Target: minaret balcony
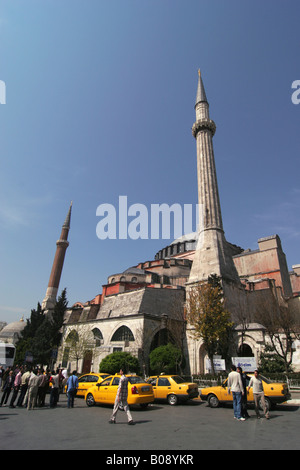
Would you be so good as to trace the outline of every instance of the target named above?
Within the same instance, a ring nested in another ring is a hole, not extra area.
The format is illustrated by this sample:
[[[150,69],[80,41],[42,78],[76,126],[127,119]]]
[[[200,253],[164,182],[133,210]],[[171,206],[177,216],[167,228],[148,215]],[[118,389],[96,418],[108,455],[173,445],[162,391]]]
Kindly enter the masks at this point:
[[[69,242],[67,240],[59,239],[58,241],[57,239],[56,245],[59,246],[67,247],[69,246]]]
[[[210,119],[200,119],[195,122],[192,128],[192,133],[195,138],[197,137],[198,132],[205,130],[209,130],[214,136],[216,130],[216,126],[214,121]]]

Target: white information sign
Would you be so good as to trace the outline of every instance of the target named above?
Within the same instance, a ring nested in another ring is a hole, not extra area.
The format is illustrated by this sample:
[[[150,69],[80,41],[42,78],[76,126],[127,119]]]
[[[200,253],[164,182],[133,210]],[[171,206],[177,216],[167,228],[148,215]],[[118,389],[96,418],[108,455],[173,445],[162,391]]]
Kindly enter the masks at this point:
[[[214,369],[216,371],[224,371],[226,370],[225,361],[224,359],[219,358],[215,358],[213,359]],[[207,357],[206,359],[206,370],[207,368],[210,372],[212,370],[211,366],[211,362]]]
[[[241,367],[243,371],[248,372],[253,372],[256,368],[257,370],[257,365],[255,357],[232,357],[232,363],[237,367]]]

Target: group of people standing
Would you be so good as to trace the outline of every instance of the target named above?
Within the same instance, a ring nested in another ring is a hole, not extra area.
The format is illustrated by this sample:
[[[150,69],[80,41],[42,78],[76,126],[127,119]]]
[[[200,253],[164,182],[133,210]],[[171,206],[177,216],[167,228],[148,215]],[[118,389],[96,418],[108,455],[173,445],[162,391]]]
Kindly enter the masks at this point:
[[[1,396],[0,406],[6,405],[10,397],[9,408],[21,407],[25,407],[29,410],[38,407],[44,407],[47,392],[49,391],[50,395],[49,404],[51,408],[55,408],[59,400],[59,394],[63,387],[67,384],[68,406],[71,409],[74,405],[74,399],[78,385],[78,380],[75,370],[68,379],[66,371],[59,369],[55,371],[45,370],[41,368],[32,368],[28,366],[16,366],[14,369],[10,368],[0,370],[2,397]]]
[[[264,414],[267,419],[269,419],[269,411],[265,400],[262,380],[257,369],[254,372],[254,376],[250,378],[242,371],[241,367],[237,367],[233,365],[228,376],[227,386],[228,394],[232,393],[233,401],[234,418],[238,420],[242,421],[250,417],[247,410],[247,392],[249,393],[250,388],[253,387],[253,393],[256,416],[259,420],[260,416],[259,407],[261,403],[264,410]],[[248,387],[247,385],[247,381],[249,381]]]

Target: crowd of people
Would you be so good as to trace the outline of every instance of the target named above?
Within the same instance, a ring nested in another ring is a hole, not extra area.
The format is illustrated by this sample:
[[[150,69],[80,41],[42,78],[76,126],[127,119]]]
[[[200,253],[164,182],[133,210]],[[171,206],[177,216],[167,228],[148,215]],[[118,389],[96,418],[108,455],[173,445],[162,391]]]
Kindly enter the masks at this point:
[[[74,399],[78,386],[78,379],[75,370],[68,378],[67,370],[59,369],[51,371],[47,369],[37,368],[32,368],[29,366],[17,366],[13,368],[9,367],[5,369],[0,365],[0,385],[2,393],[0,404],[1,407],[7,405],[11,408],[20,407],[26,407],[28,411],[38,407],[44,407],[47,393],[49,391],[49,404],[50,408],[55,408],[59,400],[60,393],[67,385],[68,408],[74,408]]]

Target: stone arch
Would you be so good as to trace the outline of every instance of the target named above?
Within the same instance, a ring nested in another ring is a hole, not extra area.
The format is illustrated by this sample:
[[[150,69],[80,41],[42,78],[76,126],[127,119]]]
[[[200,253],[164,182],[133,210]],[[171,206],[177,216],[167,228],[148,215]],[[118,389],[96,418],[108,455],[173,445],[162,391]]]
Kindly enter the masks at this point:
[[[170,343],[174,344],[174,340],[170,331],[166,328],[159,328],[153,336],[150,347],[150,352],[156,348],[160,346],[166,345]]]
[[[68,365],[70,350],[70,349],[74,343],[75,343],[79,340],[79,336],[77,331],[73,329],[68,334],[65,340],[64,345],[62,359],[62,367],[67,367]]]

